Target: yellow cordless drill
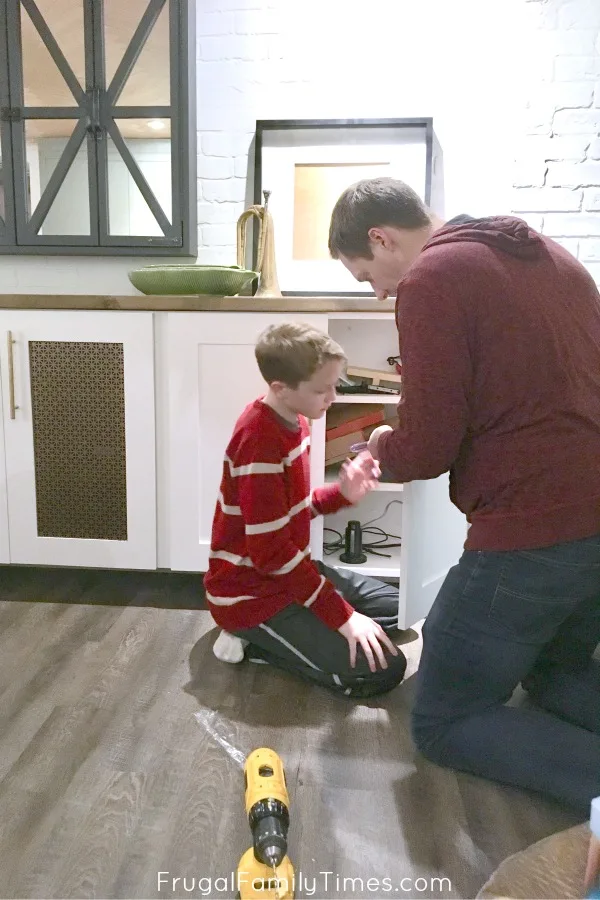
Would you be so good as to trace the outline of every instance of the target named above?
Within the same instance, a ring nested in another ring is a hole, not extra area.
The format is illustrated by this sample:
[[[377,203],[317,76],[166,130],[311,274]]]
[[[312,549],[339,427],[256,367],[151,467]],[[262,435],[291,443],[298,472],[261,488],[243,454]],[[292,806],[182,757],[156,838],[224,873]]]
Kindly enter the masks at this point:
[[[253,839],[253,846],[242,856],[238,868],[238,884],[240,900],[252,900],[257,897],[263,900],[294,900],[294,871],[287,854],[287,835],[289,824],[289,800],[282,761],[274,751],[268,748],[260,748],[253,751],[247,758],[244,769],[245,781],[245,806]]]

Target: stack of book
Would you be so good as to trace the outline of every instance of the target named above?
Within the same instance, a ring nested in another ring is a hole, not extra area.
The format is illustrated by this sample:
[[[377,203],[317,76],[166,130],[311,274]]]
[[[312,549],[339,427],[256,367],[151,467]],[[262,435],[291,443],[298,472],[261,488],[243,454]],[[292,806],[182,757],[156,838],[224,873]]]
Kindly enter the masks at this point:
[[[374,428],[385,422],[385,411],[381,405],[369,404],[340,404],[333,407],[328,411],[326,429],[325,465],[330,466],[344,461],[350,454],[350,447],[354,444],[367,440]]]

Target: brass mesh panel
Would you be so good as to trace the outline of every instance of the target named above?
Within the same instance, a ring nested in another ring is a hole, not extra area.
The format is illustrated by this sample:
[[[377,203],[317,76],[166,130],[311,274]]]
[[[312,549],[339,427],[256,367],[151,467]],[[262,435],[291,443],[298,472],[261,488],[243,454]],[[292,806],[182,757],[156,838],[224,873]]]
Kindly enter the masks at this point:
[[[127,540],[126,460],[123,344],[116,343],[29,341],[38,536],[107,540]]]

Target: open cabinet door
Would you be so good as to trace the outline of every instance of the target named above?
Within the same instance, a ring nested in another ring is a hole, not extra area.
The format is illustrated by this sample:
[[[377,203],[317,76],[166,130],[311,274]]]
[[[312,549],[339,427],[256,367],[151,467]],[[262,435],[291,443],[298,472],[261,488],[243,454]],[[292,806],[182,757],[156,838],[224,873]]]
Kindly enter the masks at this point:
[[[466,518],[449,500],[449,475],[445,474],[436,479],[412,482],[404,486],[404,497],[399,618],[400,627],[408,628],[427,616],[448,571],[458,560],[462,552],[467,530]]]

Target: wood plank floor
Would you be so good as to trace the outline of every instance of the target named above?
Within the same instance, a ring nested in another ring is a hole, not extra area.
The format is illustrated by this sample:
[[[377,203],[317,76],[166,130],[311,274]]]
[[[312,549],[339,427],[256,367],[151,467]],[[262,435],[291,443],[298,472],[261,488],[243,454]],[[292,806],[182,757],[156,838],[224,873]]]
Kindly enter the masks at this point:
[[[226,666],[211,655],[215,629],[203,605],[198,576],[1,567],[0,582],[0,896],[4,898],[125,898],[236,897],[218,878],[230,879],[250,841],[243,805],[242,761],[255,746],[272,746],[284,760],[291,798],[290,857],[304,882],[296,897],[348,898],[406,896],[473,898],[502,858],[553,832],[576,823],[577,817],[540,798],[437,768],[414,755],[408,728],[412,678],[384,698],[356,704],[261,665]],[[419,636],[413,631],[405,647],[413,673],[418,662]],[[389,879],[395,888],[367,889],[367,879]],[[449,878],[444,887],[414,879]]]

